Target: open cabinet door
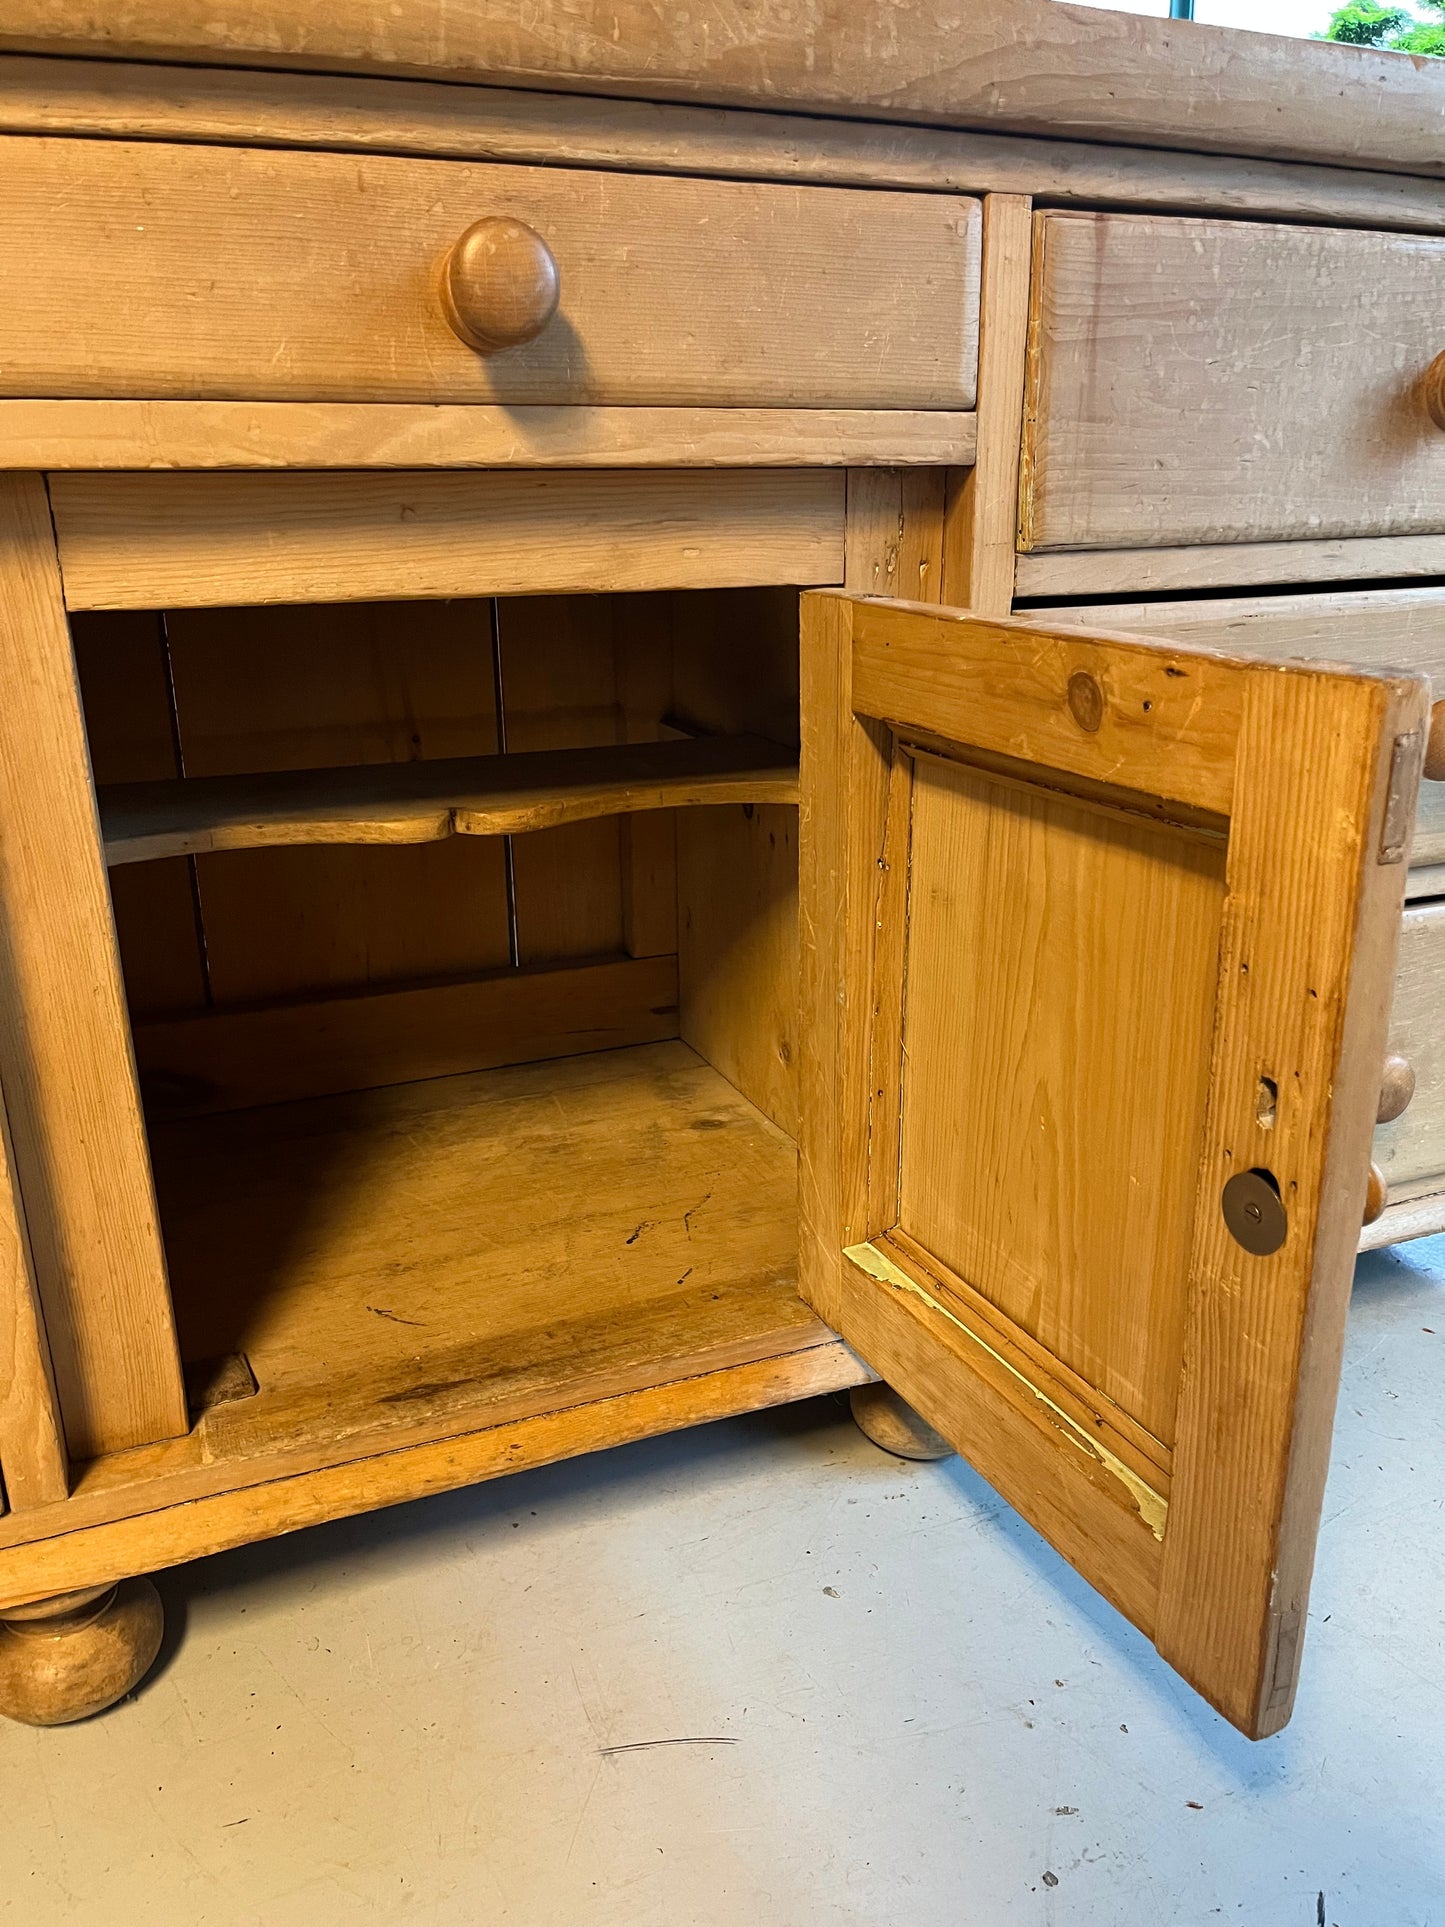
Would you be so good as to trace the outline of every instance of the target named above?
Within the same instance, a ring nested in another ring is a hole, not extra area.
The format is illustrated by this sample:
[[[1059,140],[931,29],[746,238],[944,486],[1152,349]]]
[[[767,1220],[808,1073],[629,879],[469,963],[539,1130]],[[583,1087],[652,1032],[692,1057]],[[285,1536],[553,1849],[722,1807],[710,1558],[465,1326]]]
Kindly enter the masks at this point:
[[[1103,1593],[1227,1719],[1257,1738],[1285,1724],[1293,1699],[1376,1105],[1426,710],[1425,683],[1404,674],[1244,660],[1142,640],[823,592],[803,597],[802,931],[804,948],[803,1293],[812,1305]]]

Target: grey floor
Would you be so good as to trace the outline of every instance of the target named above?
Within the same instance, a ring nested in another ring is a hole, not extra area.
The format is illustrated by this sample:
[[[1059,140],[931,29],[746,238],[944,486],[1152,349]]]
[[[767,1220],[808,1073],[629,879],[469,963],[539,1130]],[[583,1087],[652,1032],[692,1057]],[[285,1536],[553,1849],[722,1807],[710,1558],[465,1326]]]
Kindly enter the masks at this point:
[[[1285,1734],[1255,1747],[1228,1728],[972,1474],[956,1463],[913,1468],[883,1457],[853,1429],[839,1400],[731,1422],[206,1561],[164,1580],[176,1639],[148,1687],[105,1719],[54,1733],[0,1732],[0,1914],[30,1927],[511,1923],[552,1927],[1188,1927],[1217,1920],[1280,1927],[1445,1927],[1445,1239],[1365,1260],[1357,1286],[1299,1707]]]

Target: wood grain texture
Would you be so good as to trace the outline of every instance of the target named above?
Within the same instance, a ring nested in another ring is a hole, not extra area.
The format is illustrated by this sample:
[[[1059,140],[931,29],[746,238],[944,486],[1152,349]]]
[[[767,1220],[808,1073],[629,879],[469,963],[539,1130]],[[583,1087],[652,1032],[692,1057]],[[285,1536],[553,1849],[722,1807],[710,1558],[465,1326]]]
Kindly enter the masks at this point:
[[[782,1130],[797,1134],[798,966],[797,808],[774,804],[687,815],[678,819],[680,1033]]]
[[[1185,715],[1147,692],[1133,643],[1090,633],[1091,660],[1053,653],[1066,633],[823,594],[804,599],[806,692],[830,694],[843,713],[837,736],[805,734],[803,765],[805,987],[819,1036],[805,1059],[802,1290],[857,1350],[1155,1640],[1164,1654],[1246,1733],[1271,1732],[1288,1717],[1324,1478],[1344,1319],[1385,1046],[1384,1015],[1406,866],[1381,855],[1387,800],[1417,769],[1426,686],[1407,677],[1153,651],[1161,685],[1193,681]],[[1290,1222],[1285,1245],[1269,1259],[1249,1258],[1225,1231],[1218,1198],[1225,1177],[1260,1165],[1277,1174]],[[873,720],[902,728],[896,759],[944,743],[979,766],[900,808]],[[1033,1278],[1017,1280],[968,1243],[970,1198],[982,1224],[1008,1211],[1017,1187],[1025,1238],[1056,1243]],[[1153,1214],[1177,1233],[1140,1261],[1149,1301],[1109,1328],[1131,1288],[1130,1261],[1105,1247]],[[1160,1103],[1146,1157],[1173,1140],[1178,1156],[1116,1198],[1109,1188],[1151,1101]],[[1163,744],[1185,775],[1160,823]],[[1028,1172],[1036,1166],[1062,1182],[1031,1216]],[[1213,856],[1184,884],[1168,842]],[[1040,1048],[1043,1063],[1008,1074],[1009,1039]],[[1093,1248],[1101,1265],[1096,1294],[1078,1291],[1078,1264]],[[837,1223],[876,1226],[835,1261]],[[879,1233],[896,1167],[900,1222]],[[1107,744],[1108,796],[1100,754],[1116,713],[1129,732]],[[1137,919],[1136,954],[1119,955],[1120,929]],[[1086,749],[1044,719],[1049,700]],[[968,1003],[995,980],[994,1009]],[[1032,867],[1026,849],[1036,836],[1049,855]],[[994,1038],[1002,1067],[980,1073]],[[1068,845],[1098,842],[1081,864]],[[949,1102],[952,1074],[969,1107]],[[1079,924],[1068,907],[1077,869]],[[1011,1147],[990,1170],[990,1144]]]
[[[800,762],[799,857],[800,1009],[798,1097],[799,1135],[800,1293],[836,1329],[851,1288],[841,1253],[871,1231],[866,1118],[839,1101],[841,1092],[871,1087],[869,1056],[877,989],[873,926],[889,820],[891,752],[886,733],[855,716],[851,608],[843,597],[808,596],[800,609]],[[907,494],[865,485],[857,475],[850,477],[846,580],[850,590],[867,595],[914,572],[943,592],[944,495],[940,489]]]
[[[915,1271],[942,1308],[961,1315],[968,1330],[993,1353],[997,1363],[1007,1368],[1005,1375],[1018,1374],[1047,1399],[1067,1427],[1104,1446],[1110,1457],[1119,1459],[1166,1507],[1172,1481],[1172,1449],[1023,1328],[959,1275],[947,1269],[934,1254],[896,1225],[876,1240],[876,1251]]]
[[[1183,644],[1281,660],[1308,658],[1401,666],[1430,676],[1437,696],[1445,693],[1445,588],[1433,587],[1338,591],[1324,593],[1090,605],[1032,611],[1037,620],[1057,625],[1116,628]],[[1432,863],[1445,857],[1445,785],[1421,784],[1411,851],[1411,863]]]
[[[529,224],[510,216],[484,215],[465,230],[446,253],[441,279],[442,304],[449,324],[462,341],[484,355],[497,354],[535,340],[554,318],[560,295],[560,278],[556,260],[546,240]]]
[[[888,771],[887,800],[874,882],[867,1059],[869,1068],[866,1139],[867,1238],[883,1240],[898,1231],[901,1205],[903,1077],[897,1068],[903,1064],[914,794],[916,758],[894,742]]]
[[[1019,597],[1092,596],[1105,600],[1124,593],[1157,593],[1198,589],[1223,590],[1276,585],[1366,582],[1373,578],[1403,579],[1445,575],[1445,535],[1421,535],[1290,542],[1242,542],[1184,548],[1122,549],[1019,555],[1016,568],[1016,587]]]
[[[136,1050],[150,1114],[188,1116],[453,1075],[515,1063],[607,1050],[676,1037],[678,995],[675,957],[611,959],[552,970],[506,970],[456,981],[271,1003],[144,1023],[136,1029]]]
[[[1445,196],[1438,182],[1396,174],[1193,153],[1186,158],[1158,149],[893,125],[621,99],[361,77],[0,55],[0,132],[291,147],[605,168],[622,171],[1045,196],[1054,204],[1084,203],[1317,220],[1429,232],[1445,232]]]
[[[798,1349],[685,1377],[421,1445],[404,1446],[310,1471],[257,1462],[247,1484],[235,1486],[233,1468],[207,1467],[178,1450],[165,1461],[157,1453],[123,1490],[104,1483],[109,1466],[92,1467],[83,1492],[67,1502],[64,1516],[20,1514],[0,1526],[34,1522],[39,1527],[26,1542],[0,1540],[0,1604],[16,1603],[80,1584],[105,1584],[140,1571],[155,1571],[211,1553],[590,1452],[733,1415],[843,1390],[870,1380],[873,1373],[841,1342],[816,1323]]]
[[[1417,384],[1439,346],[1438,297],[1445,243],[1437,239],[1266,224],[1061,212],[1039,216],[1021,495],[1022,549],[1087,549],[1441,533],[1445,528],[1445,442],[1426,415]]]
[[[378,1450],[392,1433],[441,1436],[796,1348],[823,1335],[795,1295],[795,1147],[684,1044],[673,1042],[561,1059],[158,1129],[154,1134],[157,1180],[185,1355],[195,1358],[244,1354],[261,1389],[255,1398],[213,1406],[204,1419],[208,1455],[235,1462],[305,1450],[320,1464],[363,1441]]]
[[[947,410],[633,407],[256,401],[41,400],[0,398],[0,454],[8,468],[54,471],[315,469],[795,467],[967,463],[974,457],[976,416]]]
[[[1375,1129],[1372,1154],[1395,1195],[1403,1185],[1424,1179],[1442,1177],[1437,1189],[1445,1189],[1445,1039],[1439,1019],[1445,988],[1445,902],[1427,902],[1406,906],[1401,926],[1398,963],[1389,1023],[1389,1050],[1405,1058],[1414,1074],[1414,1094],[1401,1116]]]
[[[784,803],[679,814],[677,818],[677,914],[681,1036],[779,1127],[797,1136],[798,978],[797,811]],[[706,731],[756,730],[781,744],[796,745],[799,719],[797,595],[788,589],[672,598],[672,718],[681,727]],[[884,496],[893,496],[896,481],[884,476]]]
[[[514,835],[576,821],[672,807],[796,801],[796,760],[786,751],[753,738],[726,737],[299,772],[102,786],[98,792],[106,860],[111,867],[178,855],[302,843],[412,844],[458,835]]]
[[[871,730],[856,715],[853,692],[852,605],[844,596],[811,595],[801,602],[801,720],[799,836],[799,908],[801,1000],[799,1103],[800,1293],[837,1330],[858,1294],[842,1253],[869,1235],[868,1110],[848,1098],[873,1089],[870,1058],[875,997],[877,897],[889,815],[891,748],[885,731]],[[866,1332],[853,1342],[874,1348],[875,1367],[921,1411],[922,1403],[895,1375],[896,1360],[878,1356],[877,1341]],[[930,1370],[927,1344],[908,1344],[918,1372]]]
[[[914,879],[907,929],[899,1226],[1076,1373],[1163,1442],[1172,1445],[1185,1309],[1179,1281],[1187,1269],[1215,1003],[1217,938],[1224,897],[1224,841],[996,781],[933,756],[915,762],[910,841],[902,855]],[[1152,1017],[1167,984],[1168,1022]]]
[[[496,608],[499,681],[507,749],[521,753],[617,744],[623,732],[618,690],[619,606],[614,597],[531,596],[499,603]],[[515,839],[509,844],[516,958],[524,964],[619,952],[624,946],[622,841],[616,819],[576,823]]]
[[[1126,1483],[1111,1470],[1090,1439],[1074,1434],[1078,1450],[1061,1449],[1056,1414],[934,1294],[915,1289],[892,1259],[848,1235],[868,1222],[879,1189],[868,1182],[873,1155],[895,1164],[893,1139],[879,1134],[871,1098],[887,1085],[877,1016],[890,1007],[891,911],[908,897],[895,886],[909,864],[890,850],[891,784],[887,740],[868,719],[858,679],[862,654],[851,628],[878,605],[821,595],[804,599],[803,907],[805,1011],[802,1291],[873,1366],[1138,1623],[1150,1627],[1160,1560],[1155,1527],[1163,1502],[1150,1488],[1151,1524],[1140,1507],[1141,1482]],[[963,627],[938,624],[938,648],[951,661],[958,654]],[[895,612],[926,625],[925,610]],[[902,1047],[896,1014],[889,1029]]]
[[[1395,61],[1377,51],[1193,26],[1186,36],[1170,21],[1104,15],[1032,0],[991,0],[964,13],[871,0],[769,0],[740,20],[717,22],[708,13],[659,16],[646,0],[585,0],[560,14],[517,7],[460,10],[446,0],[416,0],[399,13],[385,0],[320,7],[295,0],[249,0],[203,20],[171,0],[132,0],[120,14],[101,0],[12,0],[0,44],[15,49],[226,65],[420,75],[606,94],[844,113],[852,118],[929,122],[1244,154],[1271,154],[1438,174],[1442,84],[1427,61]]]
[[[238,1332],[260,1388],[254,1397],[210,1407],[186,1440],[82,1467],[74,1502],[28,1528],[7,1519],[0,1540],[7,1547],[179,1503],[490,1427],[582,1411],[602,1400],[818,1348],[843,1365],[833,1338],[795,1295],[794,1147],[684,1045],[612,1052],[159,1131],[158,1152],[187,1346],[208,1355]],[[554,1435],[587,1450],[584,1418]],[[256,1495],[257,1537],[274,1528],[264,1496]],[[216,1253],[228,1253],[226,1289],[215,1289]],[[860,1382],[867,1370],[851,1360],[837,1383]],[[399,1249],[398,1221],[412,1228]]]
[[[1222,657],[1092,631],[1075,633],[1042,625],[1029,616],[989,620],[909,605],[860,602],[852,607],[853,699],[859,712],[892,725],[971,744],[973,748],[1108,784],[1127,768],[1131,789],[1210,812],[1226,815],[1233,796],[1233,746],[1238,727],[1238,676]],[[1090,676],[1104,696],[1098,727],[1082,728],[1069,709],[1067,691],[1074,675]]]
[[[178,777],[180,770],[178,735],[171,684],[171,666],[165,619],[155,611],[95,612],[74,617],[71,626],[93,776],[97,784],[161,781]],[[128,1008],[132,1018],[204,1007],[209,992],[192,863],[180,857],[108,876]]]
[[[459,601],[425,605],[386,603],[169,612],[166,619],[183,773],[202,780],[293,770],[423,764],[433,759],[491,755],[499,748],[489,603]],[[460,976],[506,964],[511,944],[503,852],[495,841],[458,839],[414,848],[316,846],[246,850],[196,858],[197,898],[204,927],[210,997],[218,1006]]]
[[[1160,1542],[1139,1509],[1139,1486],[1125,1485],[1081,1438],[1062,1438],[1056,1414],[993,1350],[978,1342],[969,1326],[868,1244],[848,1250],[839,1321],[850,1346],[921,1414],[1073,1565],[1147,1636],[1152,1636],[1161,1554]]]
[[[134,1071],[74,665],[43,482],[36,476],[2,476],[0,480],[0,674],[6,692],[0,765],[0,922],[0,1067],[21,1195],[69,1449],[78,1458],[183,1432],[187,1420]]]
[[[0,328],[7,345],[0,390],[13,396],[716,406],[972,408],[977,359],[978,202],[962,197],[240,148],[0,137],[7,191],[0,220]],[[536,338],[497,355],[479,355],[452,331],[437,288],[441,261],[461,235],[482,217],[506,217],[538,232],[557,261],[563,306]],[[95,327],[96,281],[105,286],[106,326]]]
[[[0,1109],[0,1479],[4,1479],[0,1510],[14,1511],[65,1500],[69,1487],[69,1468],[63,1420],[54,1380],[22,1201],[17,1184],[8,1121]]]
[[[945,538],[944,601],[988,615],[1012,613],[1017,542],[1019,469],[1029,312],[1033,220],[1030,200],[1022,195],[990,194],[984,204],[977,450],[973,466],[957,470],[950,491]]]
[[[623,946],[631,957],[675,954],[678,946],[676,815],[671,809],[630,814],[619,826]],[[673,598],[651,596],[625,599],[620,611],[616,664],[619,734],[624,741],[649,745],[663,738],[673,702],[673,638],[664,612]]]
[[[857,593],[936,603],[942,596],[946,475],[941,471],[893,469],[849,472],[844,585]]]
[[[51,488],[69,607],[186,607],[525,594],[544,585],[555,593],[842,581],[845,478],[827,470],[795,470],[762,474],[703,471],[685,474],[419,473],[389,477],[346,474],[56,475]]]
[[[1403,679],[1358,680],[1307,672],[1248,675],[1237,762],[1219,964],[1219,991],[1175,1442],[1174,1475],[1155,1638],[1162,1654],[1244,1731],[1260,1738],[1287,1722],[1296,1686],[1379,1084],[1405,868],[1379,859],[1396,740],[1423,727],[1425,687]],[[1228,1235],[1218,1198],[1231,1174],[1261,1164],[1275,1176],[1291,1222],[1284,1247],[1271,1258],[1252,1257]],[[1262,1079],[1278,1091],[1278,1103],[1261,1105]]]

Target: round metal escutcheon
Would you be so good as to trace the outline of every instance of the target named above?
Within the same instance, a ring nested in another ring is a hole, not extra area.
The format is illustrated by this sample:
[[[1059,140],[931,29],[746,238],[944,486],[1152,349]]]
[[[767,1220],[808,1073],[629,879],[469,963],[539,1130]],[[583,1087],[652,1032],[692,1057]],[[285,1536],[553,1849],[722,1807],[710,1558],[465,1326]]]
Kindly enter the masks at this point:
[[[1272,1175],[1259,1168],[1235,1174],[1222,1189],[1221,1206],[1227,1228],[1238,1243],[1253,1255],[1269,1256],[1285,1243],[1288,1227],[1287,1214]]]

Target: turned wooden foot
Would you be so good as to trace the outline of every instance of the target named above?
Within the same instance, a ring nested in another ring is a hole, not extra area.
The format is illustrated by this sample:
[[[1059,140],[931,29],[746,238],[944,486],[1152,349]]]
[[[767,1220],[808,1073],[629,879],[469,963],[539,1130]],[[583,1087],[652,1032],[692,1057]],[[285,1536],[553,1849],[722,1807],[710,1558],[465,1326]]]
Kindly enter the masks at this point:
[[[83,1719],[116,1703],[144,1677],[156,1658],[163,1630],[163,1609],[157,1591],[148,1579],[70,1592],[26,1607],[8,1608],[0,1618],[0,1714],[28,1725],[53,1726]]]
[[[896,1456],[914,1460],[936,1460],[952,1455],[953,1447],[887,1384],[876,1382],[851,1389],[850,1400],[852,1416],[865,1435],[882,1449]]]

